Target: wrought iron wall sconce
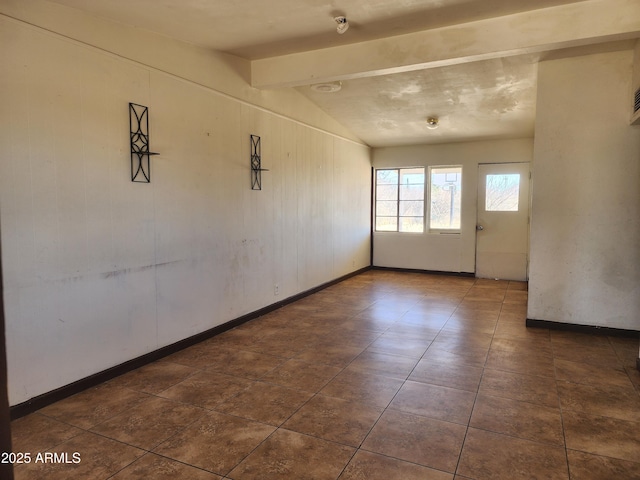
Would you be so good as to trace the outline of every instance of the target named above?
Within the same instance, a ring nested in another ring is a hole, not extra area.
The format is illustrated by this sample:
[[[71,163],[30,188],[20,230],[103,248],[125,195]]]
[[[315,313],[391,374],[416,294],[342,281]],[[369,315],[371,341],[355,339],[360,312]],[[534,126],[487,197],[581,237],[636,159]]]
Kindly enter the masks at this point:
[[[262,171],[269,171],[266,169],[261,168],[261,137],[254,135],[250,135],[251,149],[251,182],[252,190],[262,190],[261,175]]]
[[[132,182],[145,183],[150,183],[150,156],[160,154],[149,151],[149,132],[148,107],[133,103],[129,103],[130,131],[131,159],[131,178]]]

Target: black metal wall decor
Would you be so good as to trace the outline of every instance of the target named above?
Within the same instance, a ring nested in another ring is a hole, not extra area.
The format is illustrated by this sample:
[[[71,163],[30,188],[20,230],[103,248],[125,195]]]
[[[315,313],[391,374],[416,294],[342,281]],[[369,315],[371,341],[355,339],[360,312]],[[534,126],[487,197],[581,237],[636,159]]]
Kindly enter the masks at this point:
[[[149,130],[148,107],[133,103],[129,103],[130,131],[131,159],[131,178],[132,182],[145,183],[150,183],[150,156],[159,154],[149,151]]]
[[[251,180],[252,190],[262,190],[261,177],[261,172],[269,170],[261,168],[261,140],[260,136],[250,135],[251,147]]]

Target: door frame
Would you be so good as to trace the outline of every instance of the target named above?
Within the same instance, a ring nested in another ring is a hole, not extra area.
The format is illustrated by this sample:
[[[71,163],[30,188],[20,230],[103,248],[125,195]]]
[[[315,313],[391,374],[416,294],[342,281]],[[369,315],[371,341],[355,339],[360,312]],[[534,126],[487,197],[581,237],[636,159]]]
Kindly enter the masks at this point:
[[[2,277],[2,259],[1,236],[1,229],[0,231],[0,452],[12,452],[11,439],[11,429],[10,410],[8,398],[8,381],[7,368],[6,345],[4,306],[4,291]],[[0,477],[9,480],[14,480],[13,467],[11,463],[0,463]]]
[[[477,277],[478,237],[478,233],[477,226],[479,225],[480,207],[480,193],[479,188],[481,175],[479,173],[482,166],[489,165],[529,165],[528,174],[528,194],[526,199],[528,211],[527,218],[527,234],[526,232],[527,241],[526,254],[525,281],[529,281],[530,255],[531,218],[532,196],[532,184],[533,180],[532,169],[532,161],[515,161],[513,162],[483,162],[477,164],[476,193],[476,216],[475,223],[476,227],[475,236],[474,265],[474,273]]]

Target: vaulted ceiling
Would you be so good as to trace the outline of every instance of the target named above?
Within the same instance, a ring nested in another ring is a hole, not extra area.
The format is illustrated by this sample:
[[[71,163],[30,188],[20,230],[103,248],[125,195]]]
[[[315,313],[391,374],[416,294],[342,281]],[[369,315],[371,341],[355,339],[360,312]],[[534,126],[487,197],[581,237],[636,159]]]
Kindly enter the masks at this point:
[[[433,143],[533,136],[537,69],[538,61],[551,55],[568,55],[594,48],[630,48],[632,39],[640,37],[640,2],[633,0],[340,0],[321,2],[314,0],[53,0],[59,3],[125,24],[148,30],[200,46],[242,57],[252,62],[252,84],[257,88],[296,88],[368,144],[374,146]],[[341,90],[333,93],[315,91],[309,86],[327,82],[341,82]],[[348,19],[350,27],[344,34],[337,34],[334,18],[340,14]],[[439,118],[439,129],[428,129],[426,121],[429,116]]]

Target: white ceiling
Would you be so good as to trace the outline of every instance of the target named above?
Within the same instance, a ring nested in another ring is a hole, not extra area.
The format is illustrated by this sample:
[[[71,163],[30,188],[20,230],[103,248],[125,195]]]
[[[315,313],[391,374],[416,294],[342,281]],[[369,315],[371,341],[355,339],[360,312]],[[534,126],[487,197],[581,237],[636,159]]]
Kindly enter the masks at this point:
[[[607,0],[330,0],[326,2],[308,0],[53,0],[59,3],[125,24],[153,31],[200,46],[263,62],[286,60],[294,54],[328,51],[339,55],[351,44],[374,45],[376,40],[474,22],[480,30],[489,28],[488,19],[511,15],[514,21],[527,22],[529,10],[546,8],[555,15],[556,7],[567,4],[587,5]],[[393,74],[388,70],[342,77],[342,91],[335,93],[318,93],[299,80],[296,88],[370,146],[384,146],[533,136],[537,69],[540,52],[575,45],[597,43],[593,38],[582,42],[570,39],[552,40],[544,48],[533,45],[504,53],[488,52],[444,62],[422,62]],[[337,15],[346,15],[351,27],[344,35],[337,35],[333,18]],[[435,130],[426,129],[426,118],[430,116],[440,117],[440,127]],[[559,23],[549,27],[558,35]],[[291,58],[289,68],[295,70],[295,58]],[[495,32],[484,31],[490,38]],[[619,39],[609,36],[603,41]]]

